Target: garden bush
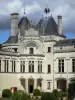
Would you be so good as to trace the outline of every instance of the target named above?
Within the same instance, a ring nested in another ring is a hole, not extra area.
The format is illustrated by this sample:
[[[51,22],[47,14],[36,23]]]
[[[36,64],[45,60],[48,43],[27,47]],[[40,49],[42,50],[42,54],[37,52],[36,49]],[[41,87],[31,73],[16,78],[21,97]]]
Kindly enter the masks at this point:
[[[53,93],[57,100],[60,96],[60,92],[56,89],[54,89],[52,93]]]
[[[28,100],[28,95],[24,92],[20,90],[12,94],[11,100]]]
[[[54,97],[53,93],[47,92],[43,93],[41,95],[41,100],[56,100],[55,95]]]
[[[68,94],[68,98],[71,100],[73,100],[75,97],[75,82],[74,82],[70,84],[69,83]]]
[[[40,96],[41,94],[40,90],[38,89],[34,89],[33,94],[35,96]]]
[[[4,89],[2,92],[2,97],[6,98],[10,98],[12,94],[10,89]]]

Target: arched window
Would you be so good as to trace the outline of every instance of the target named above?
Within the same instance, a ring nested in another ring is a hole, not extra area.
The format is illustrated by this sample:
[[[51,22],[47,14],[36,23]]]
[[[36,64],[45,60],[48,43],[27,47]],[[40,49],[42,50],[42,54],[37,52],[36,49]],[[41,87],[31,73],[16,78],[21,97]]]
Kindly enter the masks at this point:
[[[33,48],[29,48],[29,54],[34,54],[34,49]]]
[[[29,61],[29,71],[30,73],[34,73],[34,61]]]
[[[25,61],[20,61],[20,72],[23,73],[25,72]]]
[[[42,73],[42,61],[38,61],[38,73]]]

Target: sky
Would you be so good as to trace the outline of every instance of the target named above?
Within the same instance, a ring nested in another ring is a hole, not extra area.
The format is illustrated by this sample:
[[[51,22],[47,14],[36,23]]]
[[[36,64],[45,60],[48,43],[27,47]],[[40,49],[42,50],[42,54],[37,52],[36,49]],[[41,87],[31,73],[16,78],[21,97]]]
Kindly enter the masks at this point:
[[[49,7],[50,9],[49,17],[52,13],[52,15],[56,22],[57,22],[57,16],[60,15],[62,16],[63,30],[63,34],[67,36],[67,38],[75,38],[75,0],[1,0],[0,3],[0,43],[1,43],[5,42],[8,38],[10,34],[10,30],[11,22],[10,24],[11,16],[10,14],[12,13],[16,13],[15,12],[19,13],[19,20],[23,17],[24,13],[24,7],[25,9],[26,15],[31,22],[31,19],[34,23],[37,22],[37,24],[42,17],[43,14],[45,17],[44,11],[45,7]]]

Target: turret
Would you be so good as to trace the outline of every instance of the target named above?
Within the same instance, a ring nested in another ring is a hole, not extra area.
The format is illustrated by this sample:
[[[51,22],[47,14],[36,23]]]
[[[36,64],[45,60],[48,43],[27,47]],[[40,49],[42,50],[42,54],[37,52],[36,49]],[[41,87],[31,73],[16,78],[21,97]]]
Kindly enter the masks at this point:
[[[18,13],[12,13],[11,16],[11,31],[10,36],[16,36],[16,35],[18,32]]]
[[[62,34],[62,16],[58,16],[58,32],[61,36]]]

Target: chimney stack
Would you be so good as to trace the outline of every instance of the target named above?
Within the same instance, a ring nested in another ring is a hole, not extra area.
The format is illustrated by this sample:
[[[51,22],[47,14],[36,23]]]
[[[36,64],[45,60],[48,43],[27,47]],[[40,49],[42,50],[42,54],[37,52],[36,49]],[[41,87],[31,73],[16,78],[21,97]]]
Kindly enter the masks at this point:
[[[16,35],[18,32],[18,13],[12,13],[11,16],[11,31],[10,36],[16,36]]]
[[[58,32],[61,36],[62,34],[62,16],[58,16]]]

